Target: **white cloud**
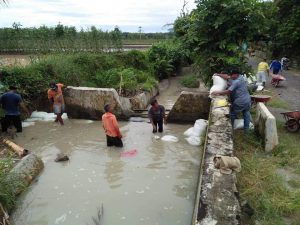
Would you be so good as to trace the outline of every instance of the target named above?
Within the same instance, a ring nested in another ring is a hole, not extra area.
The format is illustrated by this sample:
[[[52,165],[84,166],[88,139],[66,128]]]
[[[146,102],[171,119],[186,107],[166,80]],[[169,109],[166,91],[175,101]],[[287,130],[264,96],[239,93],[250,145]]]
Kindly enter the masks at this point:
[[[53,26],[60,22],[65,25],[73,25],[79,28],[93,25],[106,29],[114,27],[116,25],[120,26],[123,31],[137,31],[138,26],[142,26],[145,32],[162,31],[161,29],[165,24],[173,22],[180,13],[183,4],[183,0],[88,0],[84,1],[80,0],[10,0],[8,7],[0,7],[0,27],[10,27],[13,22],[19,22],[26,27],[30,27],[44,25]],[[190,0],[188,4],[188,9],[190,10],[195,7],[194,0]]]

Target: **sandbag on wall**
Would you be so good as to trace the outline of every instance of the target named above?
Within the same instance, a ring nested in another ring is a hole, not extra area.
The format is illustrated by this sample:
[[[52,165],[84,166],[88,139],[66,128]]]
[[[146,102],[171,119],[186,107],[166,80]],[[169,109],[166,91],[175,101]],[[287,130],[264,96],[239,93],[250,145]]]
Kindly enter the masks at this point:
[[[224,91],[227,87],[227,81],[219,76],[217,75],[213,75],[212,80],[213,78],[213,85],[210,90],[210,96],[212,92],[217,91]]]

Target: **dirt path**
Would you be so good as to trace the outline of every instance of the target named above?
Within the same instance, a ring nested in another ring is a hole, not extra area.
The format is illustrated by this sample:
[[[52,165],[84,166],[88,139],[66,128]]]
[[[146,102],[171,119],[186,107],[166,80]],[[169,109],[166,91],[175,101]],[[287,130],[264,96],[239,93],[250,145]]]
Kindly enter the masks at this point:
[[[180,95],[182,91],[195,92],[205,91],[201,85],[199,88],[187,88],[183,87],[180,83],[183,74],[180,76],[172,77],[168,79],[162,80],[159,85],[159,93],[160,93],[157,99],[159,103],[160,104],[165,106],[166,110],[170,110],[173,106]]]
[[[289,70],[283,72],[283,76],[287,79],[283,82],[276,88],[274,88],[270,83],[271,79],[269,77],[266,87],[266,89],[276,93],[278,95],[285,101],[289,104],[290,111],[291,110],[300,110],[300,72],[295,70]],[[255,71],[256,72],[259,59],[254,57],[249,59],[248,64],[252,66]]]

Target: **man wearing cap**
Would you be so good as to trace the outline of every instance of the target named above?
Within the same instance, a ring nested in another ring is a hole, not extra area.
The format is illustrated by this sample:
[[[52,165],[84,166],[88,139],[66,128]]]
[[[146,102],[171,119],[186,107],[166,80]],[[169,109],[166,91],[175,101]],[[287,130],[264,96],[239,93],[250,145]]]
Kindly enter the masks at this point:
[[[9,91],[5,93],[0,97],[0,101],[4,110],[5,110],[5,117],[1,122],[2,128],[2,132],[6,132],[8,128],[11,124],[13,124],[18,132],[22,132],[22,126],[19,107],[21,107],[26,113],[29,117],[29,112],[25,105],[24,104],[21,97],[17,92],[17,88],[13,86],[9,86]]]
[[[151,106],[148,111],[148,116],[153,127],[153,133],[156,133],[158,127],[158,132],[163,132],[163,122],[167,123],[166,122],[165,117],[165,110],[164,106],[158,104],[157,100],[155,99],[153,99],[150,104],[151,104]]]
[[[230,115],[232,125],[234,124],[234,120],[237,119],[237,115],[240,113],[244,114],[243,115],[244,121],[244,129],[245,131],[249,130],[250,121],[251,117],[250,113],[251,103],[251,98],[247,88],[247,84],[243,78],[240,74],[238,70],[232,70],[230,74],[231,75],[223,74],[217,74],[220,76],[225,79],[232,79],[231,85],[229,86],[227,90],[223,91],[216,91],[211,94],[214,95],[230,95],[231,102]]]
[[[105,131],[107,140],[107,146],[110,146],[123,147],[122,137],[116,117],[113,113],[113,107],[111,104],[107,104],[104,106],[104,110],[105,112],[102,116],[102,121],[103,127]]]
[[[268,75],[269,77],[269,66],[267,62],[266,63],[267,59],[265,58],[264,57],[263,61],[258,64],[257,78],[257,82],[262,83],[265,88],[266,80],[266,76]]]
[[[53,104],[53,109],[54,113],[57,117],[56,116],[55,122],[59,122],[61,125],[65,125],[64,124],[62,117],[63,114],[65,109],[65,105],[62,90],[62,88],[64,85],[60,83],[51,82],[49,85],[50,89],[48,89],[48,98],[51,104]]]

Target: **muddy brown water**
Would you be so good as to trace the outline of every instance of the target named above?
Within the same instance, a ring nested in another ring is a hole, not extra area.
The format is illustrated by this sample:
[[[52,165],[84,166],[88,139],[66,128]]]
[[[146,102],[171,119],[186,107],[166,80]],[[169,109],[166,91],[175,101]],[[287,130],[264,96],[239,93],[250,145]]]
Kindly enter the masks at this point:
[[[98,210],[102,204],[104,211],[101,224],[116,225],[167,225],[171,224],[190,225],[191,221],[197,187],[201,153],[200,147],[189,146],[184,138],[183,132],[190,126],[170,124],[166,125],[164,135],[169,134],[178,137],[179,141],[175,143],[165,142],[156,137],[151,132],[151,125],[146,122],[120,122],[124,138],[124,149],[106,147],[104,132],[99,121],[91,122],[83,120],[67,120],[65,126],[61,127],[56,124],[47,122],[36,122],[35,126],[24,128],[24,132],[17,137],[15,141],[31,150],[42,158],[45,163],[45,169],[27,191],[20,196],[16,209],[12,216],[12,225],[43,225],[62,224],[73,225],[94,224],[91,217],[96,217]],[[71,158],[69,162],[56,163],[54,160],[59,152],[66,154]],[[119,152],[136,149],[138,153],[133,157],[122,157]]]

